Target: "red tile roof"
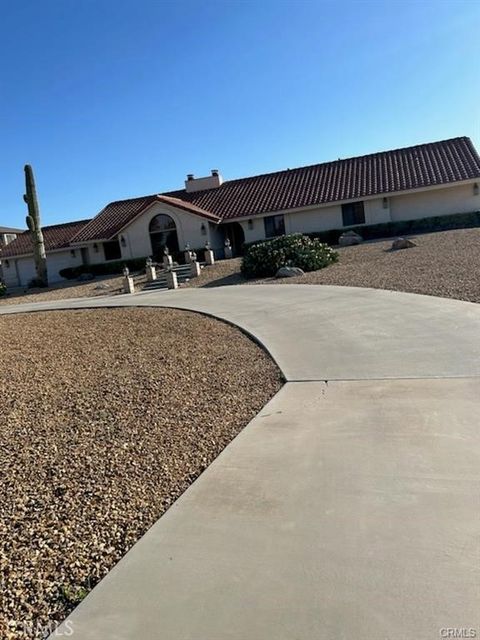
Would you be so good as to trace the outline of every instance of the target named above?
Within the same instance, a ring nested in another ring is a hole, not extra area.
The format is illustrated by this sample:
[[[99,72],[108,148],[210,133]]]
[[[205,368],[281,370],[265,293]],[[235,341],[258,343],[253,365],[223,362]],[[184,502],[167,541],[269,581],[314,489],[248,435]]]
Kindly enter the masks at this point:
[[[480,158],[469,138],[461,137],[448,140],[330,162],[225,182],[218,188],[190,193],[183,190],[171,192],[167,194],[199,206],[227,220],[238,217],[278,211],[390,193],[466,180],[480,177]]]
[[[465,136],[453,139],[287,170],[224,182],[220,187],[191,193],[181,190],[110,203],[83,229],[75,237],[74,242],[108,239],[114,236],[148,206],[156,201],[163,201],[218,222],[240,217],[348,200],[450,183],[469,179],[480,178],[480,159],[470,139]]]
[[[164,202],[217,223],[240,217],[293,209],[409,190],[480,178],[480,158],[468,136],[366,155],[229,181],[216,188],[191,193],[181,190],[112,202],[91,220],[44,228],[48,251],[75,242],[111,239],[149,206],[156,202]],[[29,233],[25,232],[3,250],[2,257],[31,252]]]
[[[89,222],[89,220],[84,220],[49,226],[42,227],[46,252],[67,247],[68,247],[73,236]],[[31,254],[33,250],[31,235],[30,231],[24,231],[14,240],[0,250],[0,259],[27,254]]]
[[[137,216],[148,207],[156,202],[163,202],[210,220],[213,222],[219,222],[220,218],[214,214],[201,208],[196,205],[168,195],[155,194],[143,197],[113,202],[108,205],[88,224],[76,234],[72,242],[82,242],[94,240],[106,240],[115,236],[128,224]]]

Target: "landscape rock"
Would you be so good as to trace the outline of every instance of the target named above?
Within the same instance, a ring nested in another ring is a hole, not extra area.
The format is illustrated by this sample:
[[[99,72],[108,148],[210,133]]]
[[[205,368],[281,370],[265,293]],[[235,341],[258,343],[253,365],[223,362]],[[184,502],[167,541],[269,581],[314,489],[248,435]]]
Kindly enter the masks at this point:
[[[305,273],[301,268],[295,267],[284,266],[284,267],[279,268],[275,276],[277,278],[293,277],[306,275]]]
[[[410,240],[403,238],[397,238],[397,239],[393,241],[391,248],[393,250],[397,250],[411,248],[417,246],[416,243]]]
[[[94,287],[94,290],[106,290],[110,289],[110,285],[107,283],[101,283]]]
[[[363,242],[363,238],[358,234],[354,231],[351,230],[343,233],[339,238],[339,246],[348,246],[357,245]]]

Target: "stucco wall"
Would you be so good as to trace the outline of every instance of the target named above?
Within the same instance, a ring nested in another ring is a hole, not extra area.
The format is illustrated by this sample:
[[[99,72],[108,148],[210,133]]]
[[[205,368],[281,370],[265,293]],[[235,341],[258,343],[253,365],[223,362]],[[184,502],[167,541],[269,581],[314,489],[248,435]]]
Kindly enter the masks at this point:
[[[3,260],[2,261],[2,268],[4,281],[7,287],[24,286],[35,276],[35,271],[33,258],[8,258]]]
[[[434,216],[448,215],[458,213],[466,213],[480,210],[480,195],[474,195],[473,188],[473,183],[469,183],[452,187],[448,187],[396,196],[391,198],[391,215],[393,221],[415,219]]]
[[[332,205],[301,211],[284,213],[285,225],[285,230],[287,234],[292,233],[308,233],[340,228],[343,226],[341,205]],[[383,198],[377,198],[371,200],[365,201],[365,224],[376,224],[382,222],[388,222],[390,219],[390,212],[389,207],[383,208]],[[246,243],[266,238],[265,236],[263,216],[252,219],[253,223],[253,227],[249,228],[247,221],[240,221],[245,234],[245,239]],[[270,215],[281,215],[281,211]]]
[[[154,217],[159,214],[167,214],[174,220],[176,225],[180,251],[183,251],[185,244],[189,242],[191,249],[202,248],[207,240],[217,240],[210,236],[209,221],[203,218],[158,202],[147,210],[123,231],[119,234],[125,237],[127,247],[122,247],[122,258],[126,259],[150,256],[152,252],[149,233],[149,224]],[[207,233],[202,234],[202,223]]]

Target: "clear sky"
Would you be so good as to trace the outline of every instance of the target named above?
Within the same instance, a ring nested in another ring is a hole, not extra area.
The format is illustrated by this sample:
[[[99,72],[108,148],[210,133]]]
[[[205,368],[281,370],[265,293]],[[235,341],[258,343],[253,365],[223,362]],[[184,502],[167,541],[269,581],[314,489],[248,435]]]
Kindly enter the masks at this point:
[[[23,165],[28,162],[34,167],[44,225],[91,217],[111,200],[181,188],[187,172],[202,176],[217,167],[229,179],[467,134],[480,149],[480,0],[375,2],[211,1],[154,2],[149,0],[0,0],[0,224],[24,227]]]

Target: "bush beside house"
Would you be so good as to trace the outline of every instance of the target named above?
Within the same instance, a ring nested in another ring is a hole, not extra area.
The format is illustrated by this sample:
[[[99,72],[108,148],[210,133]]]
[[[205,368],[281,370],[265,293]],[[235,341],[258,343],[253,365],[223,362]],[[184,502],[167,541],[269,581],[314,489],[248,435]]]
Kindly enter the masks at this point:
[[[380,239],[422,233],[429,233],[437,231],[451,230],[463,228],[472,228],[480,226],[480,212],[472,212],[474,213],[456,214],[390,222],[371,225],[364,225],[349,227],[347,228],[357,233],[365,240]],[[310,237],[332,245],[338,244],[339,237],[345,232],[345,228],[309,233]]]
[[[293,234],[286,236],[281,236],[273,239],[249,246],[243,258],[241,270],[244,276],[248,278],[274,276],[279,269],[286,266],[297,267],[305,271],[315,271],[337,261],[339,255],[332,248],[316,239],[300,234]]]
[[[75,279],[82,275],[87,273],[96,276],[121,274],[126,265],[131,271],[142,271],[145,269],[146,257],[134,259],[117,261],[104,263],[80,265],[75,267],[71,267],[60,270],[59,275],[63,278],[70,280]]]

